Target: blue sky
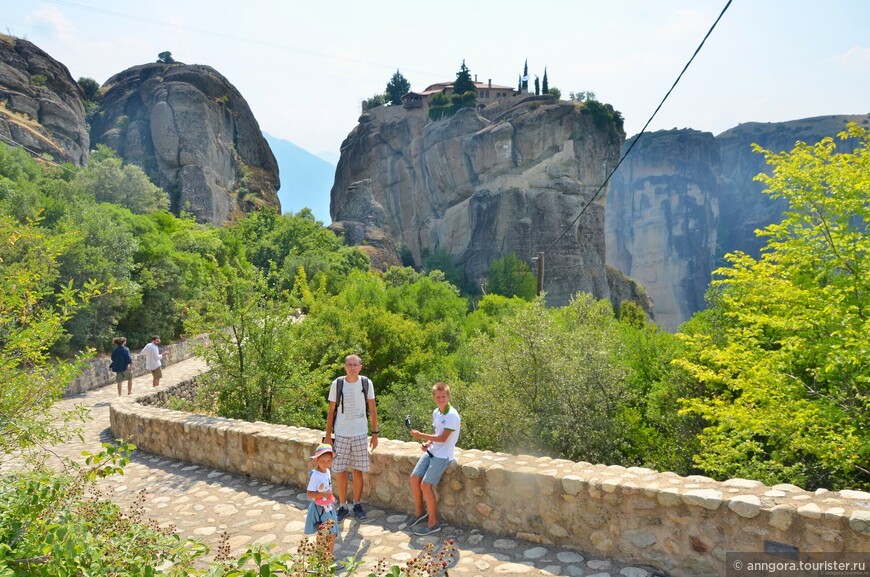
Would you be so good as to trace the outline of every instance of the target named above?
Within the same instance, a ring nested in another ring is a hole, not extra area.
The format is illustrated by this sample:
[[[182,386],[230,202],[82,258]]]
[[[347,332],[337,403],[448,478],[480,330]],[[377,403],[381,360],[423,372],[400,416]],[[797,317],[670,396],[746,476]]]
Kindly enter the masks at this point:
[[[541,0],[537,2],[449,0],[434,2],[381,0],[300,2],[287,0],[151,0],[147,3],[112,0],[0,0],[0,31],[28,39],[66,65],[74,78],[89,76],[101,83],[128,67],[156,60],[157,54],[168,49],[178,61],[211,65],[229,79],[249,102],[263,130],[318,154],[337,156],[341,142],[357,122],[361,100],[381,91],[397,68],[417,90],[435,82],[453,79],[462,59],[479,80],[514,86],[527,58],[531,76],[548,69],[549,83],[567,93],[590,90],[624,114],[628,136],[639,132],[728,0]],[[870,2],[863,0],[735,0],[649,129],[690,128],[718,133],[745,121],[779,121],[831,114],[870,113]]]

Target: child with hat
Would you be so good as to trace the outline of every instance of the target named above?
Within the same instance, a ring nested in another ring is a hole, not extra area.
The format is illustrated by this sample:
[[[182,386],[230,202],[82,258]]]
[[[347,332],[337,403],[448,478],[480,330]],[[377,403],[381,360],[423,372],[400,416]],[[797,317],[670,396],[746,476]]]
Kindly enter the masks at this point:
[[[338,530],[337,516],[333,504],[336,500],[332,490],[330,468],[332,464],[334,453],[332,446],[328,444],[319,444],[311,458],[315,467],[311,471],[306,495],[313,500],[308,508],[304,532],[306,535],[315,534],[322,525],[331,519],[333,523],[330,538],[329,553],[333,554],[335,540]]]

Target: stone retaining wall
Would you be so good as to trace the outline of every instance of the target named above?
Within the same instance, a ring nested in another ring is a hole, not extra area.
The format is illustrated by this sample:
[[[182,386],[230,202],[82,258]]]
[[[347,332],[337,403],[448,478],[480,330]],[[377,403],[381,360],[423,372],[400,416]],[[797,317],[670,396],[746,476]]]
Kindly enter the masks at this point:
[[[82,393],[89,390],[115,383],[115,373],[109,369],[110,359],[107,355],[87,360],[81,374],[69,384],[63,391],[63,396],[67,397]],[[162,347],[170,354],[163,357],[163,367],[194,357],[194,345],[204,342],[206,337],[201,336]],[[131,353],[133,360],[132,376],[137,377],[146,373],[144,357],[131,348]]]
[[[600,465],[472,450],[457,450],[457,462],[449,467],[438,488],[440,515],[450,522],[538,543],[559,545],[628,562],[651,565],[676,577],[725,576],[725,552],[764,552],[766,541],[795,547],[802,552],[870,552],[870,493],[857,491],[805,491],[793,485],[766,486],[756,481],[737,479],[719,482],[700,476],[684,477],[643,468]],[[144,398],[123,397],[111,403],[111,428],[115,437],[127,439],[145,451],[230,472],[247,474],[274,483],[304,487],[308,479],[309,456],[321,439],[323,431],[205,416],[165,409],[158,405],[172,392],[165,390],[151,395],[147,405]],[[412,513],[408,477],[421,452],[417,443],[381,439],[378,449],[372,453],[372,469],[366,481],[366,502],[393,511]],[[179,385],[189,389],[190,382]]]

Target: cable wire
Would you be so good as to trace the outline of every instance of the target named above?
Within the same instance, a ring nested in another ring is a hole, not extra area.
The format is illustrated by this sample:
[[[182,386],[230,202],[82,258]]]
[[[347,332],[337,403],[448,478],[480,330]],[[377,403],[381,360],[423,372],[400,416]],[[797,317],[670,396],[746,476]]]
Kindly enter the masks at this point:
[[[726,4],[672,85],[654,111],[641,130],[633,140],[614,168],[610,172],[602,183],[590,199],[583,207],[578,215],[565,229],[554,242],[549,245],[545,250],[539,253],[539,256],[543,256],[553,248],[574,226],[608,183],[613,175],[632,150],[675,88],[718,24],[731,4],[733,0],[728,0]]]

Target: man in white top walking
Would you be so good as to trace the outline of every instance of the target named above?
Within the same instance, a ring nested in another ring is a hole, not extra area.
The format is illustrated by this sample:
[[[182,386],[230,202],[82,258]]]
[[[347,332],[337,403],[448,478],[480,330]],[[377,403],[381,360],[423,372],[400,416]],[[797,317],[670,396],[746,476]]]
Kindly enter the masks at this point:
[[[158,345],[161,343],[160,337],[155,335],[147,345],[141,351],[145,358],[145,366],[146,370],[151,372],[152,376],[152,386],[155,387],[159,386],[159,382],[162,377],[162,357],[168,353],[161,352]]]
[[[361,504],[364,485],[363,473],[369,471],[369,459],[367,446],[368,423],[366,417],[367,407],[371,424],[371,435],[370,446],[373,451],[378,445],[378,419],[373,385],[367,377],[359,375],[362,365],[359,355],[348,355],[345,360],[345,376],[336,379],[332,382],[328,398],[329,404],[324,443],[331,443],[333,428],[335,435],[335,457],[333,468],[339,500],[337,518],[340,523],[348,514],[347,500],[348,484],[347,467],[352,469],[353,496],[354,500],[353,510],[356,517],[360,519],[365,518],[366,513]]]

